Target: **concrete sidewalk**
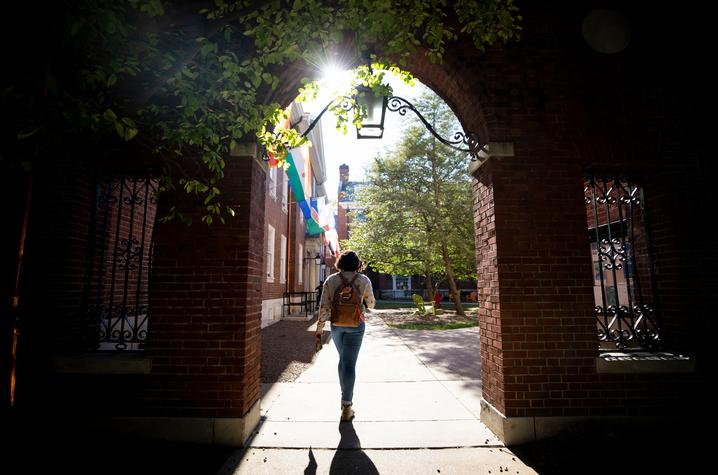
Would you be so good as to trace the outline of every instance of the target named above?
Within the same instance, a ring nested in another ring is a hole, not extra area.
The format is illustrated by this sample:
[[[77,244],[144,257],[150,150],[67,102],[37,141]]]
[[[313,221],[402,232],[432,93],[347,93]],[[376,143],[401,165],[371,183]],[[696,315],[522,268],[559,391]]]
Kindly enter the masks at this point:
[[[220,474],[343,473],[452,473],[463,474],[490,473],[535,474],[501,443],[479,420],[481,388],[478,350],[478,328],[431,332],[390,329],[374,314],[368,318],[367,329],[358,362],[354,401],[357,416],[352,423],[339,423],[340,396],[337,372],[338,355],[330,341],[318,355],[313,366],[292,383],[277,383],[264,386],[261,405],[262,421],[248,449],[236,452],[220,470]]]

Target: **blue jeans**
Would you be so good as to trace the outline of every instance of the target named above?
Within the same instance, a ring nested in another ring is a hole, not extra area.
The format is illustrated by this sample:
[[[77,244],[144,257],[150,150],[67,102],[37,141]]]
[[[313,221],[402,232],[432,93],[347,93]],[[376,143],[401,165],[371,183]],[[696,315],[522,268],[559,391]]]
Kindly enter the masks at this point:
[[[357,327],[343,327],[331,326],[331,332],[332,338],[339,355],[339,359],[338,372],[342,395],[342,401],[352,402],[354,384],[356,379],[355,368],[365,329],[365,323],[363,322]]]

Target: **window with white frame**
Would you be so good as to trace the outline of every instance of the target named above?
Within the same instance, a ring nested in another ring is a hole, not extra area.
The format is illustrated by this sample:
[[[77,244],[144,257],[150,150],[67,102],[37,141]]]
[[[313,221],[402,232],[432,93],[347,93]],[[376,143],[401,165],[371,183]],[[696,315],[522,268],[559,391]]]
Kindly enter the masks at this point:
[[[298,282],[300,285],[303,281],[303,245],[299,243],[299,250],[297,255],[298,259],[298,267],[297,265],[298,271]]]
[[[266,259],[267,263],[266,274],[267,282],[274,282],[274,266],[275,244],[275,228],[268,224],[267,240],[267,244]]]
[[[277,168],[270,168],[269,171],[269,193],[272,198],[276,198],[277,186]]]
[[[281,199],[281,206],[283,211],[287,213],[288,207],[288,177],[285,173],[283,176],[282,194]]]
[[[283,235],[281,235],[280,246],[281,244],[280,253],[280,282],[282,283],[286,282],[286,266],[287,238]]]

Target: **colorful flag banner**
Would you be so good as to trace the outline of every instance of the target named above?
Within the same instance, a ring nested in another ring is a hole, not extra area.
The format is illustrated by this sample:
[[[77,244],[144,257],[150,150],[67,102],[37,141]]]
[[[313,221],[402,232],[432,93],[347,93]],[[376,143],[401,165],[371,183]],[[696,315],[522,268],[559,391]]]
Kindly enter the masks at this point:
[[[307,234],[314,236],[320,235],[324,230],[319,224],[319,215],[317,210],[312,207],[311,198],[311,171],[308,151],[308,147],[297,147],[289,150],[286,160],[289,165],[286,171],[289,179],[289,184],[296,201],[303,214],[307,224]]]

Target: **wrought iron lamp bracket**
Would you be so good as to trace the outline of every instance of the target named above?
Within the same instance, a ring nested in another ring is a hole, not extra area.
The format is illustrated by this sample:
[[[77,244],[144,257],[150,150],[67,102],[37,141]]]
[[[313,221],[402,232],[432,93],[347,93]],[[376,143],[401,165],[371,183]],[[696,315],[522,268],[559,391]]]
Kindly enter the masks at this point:
[[[406,115],[407,110],[414,112],[430,133],[438,139],[443,144],[455,150],[471,154],[471,161],[476,161],[480,159],[479,154],[483,149],[479,136],[475,133],[466,133],[462,131],[458,131],[453,134],[453,140],[447,139],[438,134],[432,126],[416,108],[407,100],[398,96],[390,96],[385,103],[387,109],[392,112],[397,112],[402,116]],[[337,104],[345,111],[349,112],[356,106],[354,97],[349,96],[339,96],[330,101],[322,110],[301,135],[301,137],[306,138],[330,107]],[[269,160],[265,153],[263,157],[265,161]],[[299,122],[290,125],[293,127],[299,124]]]
[[[440,142],[453,149],[462,152],[471,154],[471,161],[475,161],[479,160],[479,153],[482,149],[478,134],[474,133],[466,133],[462,131],[455,132],[452,140],[447,139],[438,134],[432,126],[416,108],[407,100],[398,96],[393,96],[388,98],[387,107],[388,111],[396,112],[405,117],[407,109],[413,111],[431,134],[437,138]],[[460,148],[463,146],[467,148]]]

